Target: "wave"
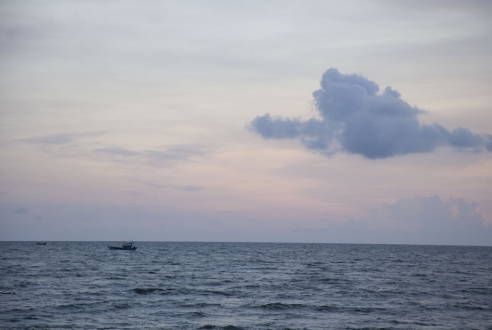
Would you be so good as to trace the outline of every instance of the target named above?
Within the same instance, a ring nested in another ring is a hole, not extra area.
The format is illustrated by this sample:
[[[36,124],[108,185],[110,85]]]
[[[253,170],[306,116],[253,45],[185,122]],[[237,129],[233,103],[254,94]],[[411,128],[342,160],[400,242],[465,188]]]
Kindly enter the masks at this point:
[[[231,325],[223,326],[219,326],[207,324],[207,325],[202,326],[197,329],[215,329],[232,330],[246,330],[243,328]]]
[[[263,309],[276,310],[296,309],[301,309],[307,307],[307,305],[301,304],[291,304],[281,303],[275,302],[277,303],[270,303],[258,306]]]
[[[132,291],[136,293],[141,295],[145,295],[150,294],[154,292],[161,292],[166,290],[159,288],[134,288]]]

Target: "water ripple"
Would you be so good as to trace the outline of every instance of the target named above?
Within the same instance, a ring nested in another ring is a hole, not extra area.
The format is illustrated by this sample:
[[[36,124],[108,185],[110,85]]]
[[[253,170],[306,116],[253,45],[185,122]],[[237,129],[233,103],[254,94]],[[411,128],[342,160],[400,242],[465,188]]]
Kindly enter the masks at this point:
[[[467,329],[492,330],[492,247],[461,247],[374,245],[222,243],[138,243],[138,251],[109,251],[106,246],[117,244],[113,242],[50,242],[45,246],[37,246],[31,242],[0,242],[2,254],[0,261],[0,328],[5,329],[269,329],[275,330],[300,329]]]

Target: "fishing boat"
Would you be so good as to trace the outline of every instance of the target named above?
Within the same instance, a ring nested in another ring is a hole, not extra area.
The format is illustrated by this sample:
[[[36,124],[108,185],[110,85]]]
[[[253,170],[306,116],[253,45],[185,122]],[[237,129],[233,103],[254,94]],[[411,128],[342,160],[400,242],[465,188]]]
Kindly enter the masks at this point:
[[[108,246],[109,250],[135,250],[138,248],[132,244],[134,243],[132,242],[125,242],[120,246]]]

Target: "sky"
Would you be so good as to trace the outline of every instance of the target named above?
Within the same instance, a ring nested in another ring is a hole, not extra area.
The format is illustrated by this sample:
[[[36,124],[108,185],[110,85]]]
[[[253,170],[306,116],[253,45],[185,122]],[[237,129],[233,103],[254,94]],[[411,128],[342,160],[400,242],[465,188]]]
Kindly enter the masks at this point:
[[[221,1],[0,1],[0,240],[204,241],[492,245],[492,55],[492,3],[488,1]]]

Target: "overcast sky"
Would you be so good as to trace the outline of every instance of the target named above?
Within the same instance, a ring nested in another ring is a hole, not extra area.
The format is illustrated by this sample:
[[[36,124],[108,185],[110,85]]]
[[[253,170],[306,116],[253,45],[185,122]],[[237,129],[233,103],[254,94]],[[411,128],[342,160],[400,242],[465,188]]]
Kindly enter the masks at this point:
[[[0,1],[0,240],[83,240],[244,241],[492,245],[492,1],[168,1]]]

